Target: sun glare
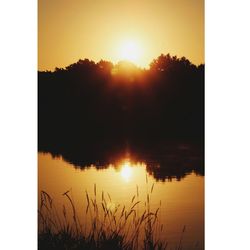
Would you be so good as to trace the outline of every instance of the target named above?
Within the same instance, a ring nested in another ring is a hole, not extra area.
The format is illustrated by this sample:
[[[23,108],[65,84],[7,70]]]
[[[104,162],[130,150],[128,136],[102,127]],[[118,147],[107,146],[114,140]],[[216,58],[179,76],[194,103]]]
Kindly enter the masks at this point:
[[[132,172],[132,168],[130,163],[129,161],[125,161],[121,166],[121,170],[120,173],[124,180],[127,182],[131,179]]]
[[[138,64],[140,63],[141,55],[141,48],[138,43],[138,42],[132,40],[128,40],[123,42],[120,47],[120,56],[121,60],[126,60],[136,64]]]

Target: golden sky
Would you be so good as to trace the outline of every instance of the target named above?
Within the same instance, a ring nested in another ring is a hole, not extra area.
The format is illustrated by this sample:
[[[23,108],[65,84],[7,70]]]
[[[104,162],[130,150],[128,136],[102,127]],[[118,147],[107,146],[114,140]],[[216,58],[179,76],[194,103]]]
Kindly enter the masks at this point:
[[[55,67],[64,67],[81,59],[87,58],[97,62],[101,59],[109,60],[115,63],[120,60],[127,59],[142,67],[147,67],[150,62],[162,53],[186,57],[195,64],[204,63],[204,4],[203,0],[108,0],[38,0],[38,66],[39,70],[54,70]]]

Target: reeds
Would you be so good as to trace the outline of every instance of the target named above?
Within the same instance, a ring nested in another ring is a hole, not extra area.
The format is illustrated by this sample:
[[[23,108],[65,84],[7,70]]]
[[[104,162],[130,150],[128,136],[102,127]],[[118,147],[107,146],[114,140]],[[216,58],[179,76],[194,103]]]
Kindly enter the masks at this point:
[[[153,212],[150,207],[150,200],[154,188],[154,184],[150,187],[150,192],[147,191],[146,201],[143,203],[139,198],[139,189],[137,185],[136,189],[136,193],[131,199],[130,204],[126,207],[114,203],[110,195],[102,191],[100,200],[98,200],[98,194],[96,184],[94,184],[94,195],[92,198],[86,190],[85,197],[86,208],[82,213],[82,219],[79,219],[72,197],[72,192],[67,190],[63,195],[69,202],[68,210],[63,204],[62,215],[61,217],[53,203],[53,200],[47,192],[41,190],[41,196],[40,205],[38,213],[38,223],[39,228],[38,239],[38,246],[40,250],[89,249],[107,249],[112,250],[119,249],[124,250],[143,249],[148,250],[163,249],[167,249],[167,243],[159,240],[159,235],[162,231],[163,227],[158,219],[158,214],[160,207]]]

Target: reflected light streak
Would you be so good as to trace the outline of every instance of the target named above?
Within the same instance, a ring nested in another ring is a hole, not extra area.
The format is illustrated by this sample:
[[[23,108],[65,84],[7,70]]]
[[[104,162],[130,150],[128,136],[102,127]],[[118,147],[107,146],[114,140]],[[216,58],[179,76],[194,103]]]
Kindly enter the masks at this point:
[[[119,163],[120,174],[124,181],[127,182],[132,181],[130,180],[134,177],[132,176],[137,177],[134,175],[138,175],[136,173],[136,170],[132,167],[141,167],[146,168],[146,164],[144,163],[139,163],[141,162],[134,163],[128,158],[124,159],[126,160],[121,161],[120,165]]]
[[[126,182],[129,182],[131,178],[132,174],[132,169],[130,161],[125,161],[121,166],[121,172],[120,170],[121,175]]]

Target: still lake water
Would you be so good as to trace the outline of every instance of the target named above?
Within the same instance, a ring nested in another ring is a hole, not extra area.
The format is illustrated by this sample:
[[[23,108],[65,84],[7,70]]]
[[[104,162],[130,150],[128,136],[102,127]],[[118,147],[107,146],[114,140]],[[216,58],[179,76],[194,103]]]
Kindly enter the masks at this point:
[[[131,199],[136,193],[138,188],[140,199],[146,201],[146,196],[154,182],[154,186],[150,202],[150,206],[153,211],[160,207],[159,214],[160,223],[163,224],[163,231],[159,233],[159,238],[167,241],[168,245],[167,249],[175,249],[179,242],[184,225],[185,229],[182,240],[183,250],[204,249],[204,176],[198,175],[194,172],[190,171],[187,175],[178,180],[174,178],[164,180],[158,179],[147,172],[147,162],[133,160],[128,157],[120,158],[116,163],[105,166],[107,168],[97,169],[93,164],[83,169],[78,169],[68,162],[64,161],[62,157],[53,157],[48,153],[38,153],[38,180],[39,198],[41,190],[45,191],[50,194],[58,208],[61,209],[63,205],[67,206],[68,202],[62,194],[69,190],[79,212],[84,205],[86,190],[92,197],[94,194],[94,184],[96,184],[97,192],[100,196],[102,191],[109,194],[112,198],[112,204],[109,206],[115,206],[118,204],[128,206],[131,204]],[[143,210],[143,202],[137,208]],[[146,177],[148,181],[146,184]]]

